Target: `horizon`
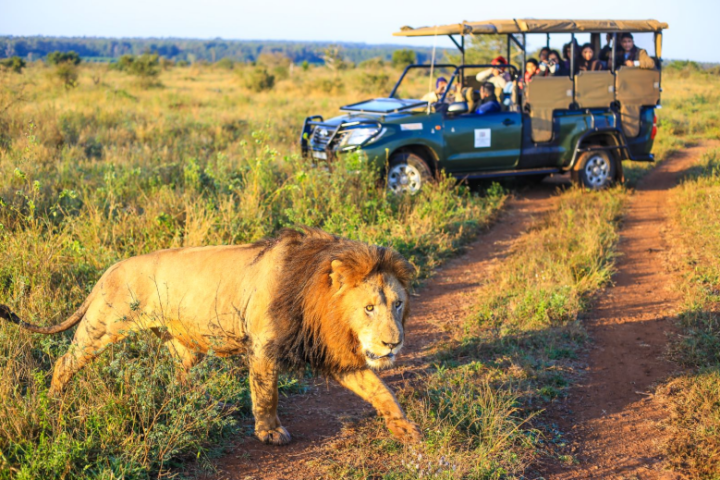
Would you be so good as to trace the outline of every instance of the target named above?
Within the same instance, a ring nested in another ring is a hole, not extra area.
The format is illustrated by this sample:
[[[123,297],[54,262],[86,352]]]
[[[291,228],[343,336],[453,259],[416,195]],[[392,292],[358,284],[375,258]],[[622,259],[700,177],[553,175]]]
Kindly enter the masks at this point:
[[[244,1],[210,0],[202,5],[184,0],[127,0],[123,2],[93,2],[89,0],[68,0],[61,2],[46,0],[28,0],[8,4],[0,21],[0,35],[33,37],[150,38],[243,41],[274,41],[332,43],[352,43],[374,45],[395,45],[413,48],[454,48],[448,38],[405,38],[392,36],[402,25],[421,26],[457,23],[466,19],[476,20],[498,18],[578,18],[597,19],[606,18],[641,19],[654,18],[669,23],[670,27],[664,34],[664,57],[709,62],[720,62],[720,52],[702,37],[714,29],[714,18],[720,17],[720,2],[708,0],[690,0],[682,4],[669,0],[658,0],[650,9],[645,5],[619,0],[608,0],[601,3],[567,4],[560,0],[546,0],[542,5],[528,0],[519,0],[511,5],[485,5],[481,8],[469,0],[459,0],[453,4],[452,12],[437,9],[437,1],[417,0],[412,8],[379,0],[365,0],[362,9],[325,0],[316,0],[312,10],[289,0],[269,0],[263,6]],[[528,40],[530,50],[541,43],[531,35]],[[608,15],[608,12],[623,12],[619,15]],[[687,15],[691,11],[702,12],[695,15]]]

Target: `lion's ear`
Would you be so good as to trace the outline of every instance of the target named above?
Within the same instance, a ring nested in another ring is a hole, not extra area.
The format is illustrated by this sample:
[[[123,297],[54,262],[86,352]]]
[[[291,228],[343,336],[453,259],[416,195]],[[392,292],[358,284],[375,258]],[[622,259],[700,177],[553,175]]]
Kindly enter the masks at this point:
[[[412,280],[416,276],[416,271],[415,267],[399,254],[396,254],[394,260],[393,265],[395,273],[398,278],[403,285],[407,288]]]
[[[331,269],[330,276],[333,287],[340,288],[343,283],[343,277],[342,273],[343,269],[343,265],[342,261],[335,259],[337,260],[332,260],[331,265]]]

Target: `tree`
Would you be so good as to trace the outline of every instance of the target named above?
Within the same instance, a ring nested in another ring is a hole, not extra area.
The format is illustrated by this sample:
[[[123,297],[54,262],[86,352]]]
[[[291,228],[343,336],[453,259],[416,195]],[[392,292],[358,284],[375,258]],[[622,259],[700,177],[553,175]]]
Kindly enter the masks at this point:
[[[392,63],[393,67],[398,68],[404,68],[409,65],[416,63],[416,55],[413,50],[405,49],[393,51],[392,58]]]
[[[76,66],[81,63],[81,59],[79,55],[74,51],[63,52],[59,51],[55,51],[48,54],[47,59],[48,63],[52,65],[68,64]]]
[[[13,56],[6,59],[0,60],[0,65],[3,69],[11,71],[17,73],[22,73],[22,69],[25,68],[26,64],[24,60],[17,56]]]
[[[254,67],[248,72],[245,73],[244,78],[244,83],[245,87],[254,92],[259,92],[272,89],[275,83],[275,76],[269,73],[266,67],[258,65]]]
[[[48,54],[47,59],[48,63],[55,66],[55,74],[67,89],[77,87],[78,74],[78,70],[77,66],[80,64],[81,60],[80,56],[74,51],[63,52],[59,51],[55,51]]]
[[[506,56],[506,40],[504,36],[498,35],[471,35],[465,49],[465,63],[470,64],[489,64],[495,58],[500,55]],[[450,63],[460,63],[460,53],[456,54],[448,54],[447,56]],[[513,47],[513,51],[519,56],[517,48]],[[511,59],[506,59],[511,63]]]
[[[123,55],[119,60],[114,68],[132,75],[138,77],[142,85],[149,86],[153,83],[153,79],[157,77],[160,73],[160,60],[158,55],[146,53],[138,56],[130,55]]]
[[[325,48],[323,52],[322,57],[325,63],[325,66],[336,74],[341,70],[345,70],[351,67],[351,63],[345,61],[342,56],[342,48],[339,46],[330,46]]]

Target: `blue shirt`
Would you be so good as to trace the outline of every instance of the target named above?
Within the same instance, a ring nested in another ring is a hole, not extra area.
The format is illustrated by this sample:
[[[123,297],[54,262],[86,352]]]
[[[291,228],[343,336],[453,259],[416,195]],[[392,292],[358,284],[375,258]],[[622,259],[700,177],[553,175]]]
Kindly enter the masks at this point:
[[[479,115],[483,115],[484,114],[500,112],[501,111],[501,107],[498,101],[492,100],[482,104],[476,109],[475,113]]]

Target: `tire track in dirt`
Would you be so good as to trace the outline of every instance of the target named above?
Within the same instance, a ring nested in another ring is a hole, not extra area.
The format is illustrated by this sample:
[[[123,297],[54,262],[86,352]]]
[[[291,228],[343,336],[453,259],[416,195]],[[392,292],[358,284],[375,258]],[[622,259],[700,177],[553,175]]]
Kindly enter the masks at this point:
[[[449,261],[435,272],[432,278],[419,290],[413,301],[411,315],[408,321],[406,345],[395,368],[382,373],[382,378],[394,391],[405,380],[427,369],[433,345],[447,336],[446,332],[452,324],[465,317],[476,301],[473,294],[496,264],[506,256],[514,239],[526,231],[535,218],[550,210],[555,203],[554,191],[568,183],[566,178],[556,176],[511,199],[493,226],[467,247],[464,254]],[[219,461],[216,479],[231,480],[271,479],[275,480],[317,478],[321,475],[309,462],[321,456],[325,444],[337,438],[341,433],[342,423],[374,416],[375,411],[355,395],[332,382],[317,381],[306,394],[280,398],[279,412],[280,420],[294,438],[291,444],[284,447],[267,446],[248,436],[231,448],[229,453]],[[252,421],[247,422],[248,433],[252,433]]]
[[[659,448],[665,438],[657,423],[668,415],[661,399],[652,394],[655,386],[678,370],[676,365],[665,359],[668,337],[676,331],[674,325],[680,302],[680,293],[672,290],[673,280],[665,264],[669,253],[667,233],[668,192],[676,185],[682,173],[692,166],[706,149],[703,144],[679,152],[658,166],[640,181],[630,201],[620,233],[619,258],[613,279],[614,285],[604,290],[590,313],[583,316],[594,344],[588,355],[588,371],[564,400],[549,409],[549,417],[565,435],[569,445],[557,453],[575,457],[577,465],[550,464],[539,467],[545,471],[540,478],[556,480],[595,479],[683,479],[682,474],[662,470],[663,461]]]

